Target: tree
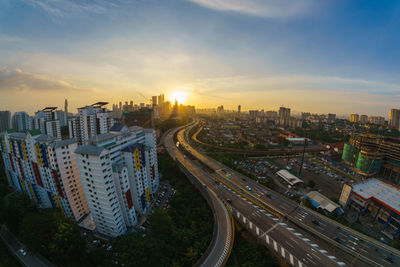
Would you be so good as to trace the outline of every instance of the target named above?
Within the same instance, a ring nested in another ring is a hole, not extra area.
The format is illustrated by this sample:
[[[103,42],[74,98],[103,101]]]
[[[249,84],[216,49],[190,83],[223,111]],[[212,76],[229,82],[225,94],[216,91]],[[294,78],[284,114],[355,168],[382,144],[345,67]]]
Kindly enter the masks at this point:
[[[28,213],[36,211],[36,208],[31,201],[28,196],[17,192],[11,192],[4,197],[2,206],[4,219],[10,230],[16,233],[19,229],[23,217]]]
[[[30,213],[24,216],[21,223],[20,228],[20,232],[22,239],[24,243],[28,249],[39,253],[45,255],[49,254],[48,248],[53,239],[58,227],[62,220],[61,214],[58,210],[48,209],[42,210],[44,211],[34,213]]]
[[[307,187],[314,188],[316,184],[314,180],[309,180],[307,184],[309,186]]]
[[[67,221],[60,224],[51,243],[49,247],[51,253],[52,259],[61,264],[77,264],[81,262],[82,258],[85,258],[86,246],[85,239],[81,235],[78,227],[76,223],[71,221]]]

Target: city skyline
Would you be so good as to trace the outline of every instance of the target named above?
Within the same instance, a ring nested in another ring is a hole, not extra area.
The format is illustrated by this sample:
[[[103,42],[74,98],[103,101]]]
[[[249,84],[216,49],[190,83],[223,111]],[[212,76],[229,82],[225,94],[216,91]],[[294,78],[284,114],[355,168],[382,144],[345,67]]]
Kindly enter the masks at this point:
[[[400,97],[398,72],[399,56],[395,45],[398,41],[399,3],[390,1],[376,3],[357,1],[348,2],[342,1],[321,4],[314,0],[290,1],[232,1],[228,2],[211,0],[163,1],[142,2],[138,1],[117,1],[112,4],[98,1],[13,1],[1,0],[0,5],[0,25],[8,25],[0,28],[0,89],[2,109],[32,113],[39,106],[48,106],[51,102],[62,108],[65,95],[70,101],[70,111],[88,102],[96,102],[104,99],[115,104],[121,99],[134,99],[138,104],[165,90],[168,101],[177,90],[186,96],[186,103],[203,109],[222,105],[233,110],[240,103],[244,109],[276,109],[280,106],[289,106],[294,110],[321,113],[387,115],[390,108],[398,108]]]

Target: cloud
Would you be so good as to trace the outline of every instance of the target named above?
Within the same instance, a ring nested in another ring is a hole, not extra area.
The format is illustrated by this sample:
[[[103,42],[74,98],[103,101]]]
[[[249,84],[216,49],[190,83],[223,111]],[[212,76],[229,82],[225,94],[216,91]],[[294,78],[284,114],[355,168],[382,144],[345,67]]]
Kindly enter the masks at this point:
[[[75,0],[25,0],[26,3],[49,14],[52,18],[62,18],[71,15],[79,15],[88,13],[95,14],[102,14],[106,12],[109,8],[113,8],[118,6],[118,1],[111,2],[100,0],[91,1],[85,0],[73,1]]]
[[[246,1],[240,0],[186,0],[210,9],[221,11],[230,12],[240,13],[249,15],[270,18],[285,18],[300,15],[307,13],[311,10],[313,6],[316,2],[315,0],[244,0]]]
[[[25,72],[19,69],[10,70],[4,67],[0,67],[0,91],[7,91],[20,92],[35,91],[39,92],[48,91],[46,92],[53,91],[51,92],[57,91],[64,92],[74,90],[83,90],[70,83],[65,81],[52,78],[45,75],[34,74]]]

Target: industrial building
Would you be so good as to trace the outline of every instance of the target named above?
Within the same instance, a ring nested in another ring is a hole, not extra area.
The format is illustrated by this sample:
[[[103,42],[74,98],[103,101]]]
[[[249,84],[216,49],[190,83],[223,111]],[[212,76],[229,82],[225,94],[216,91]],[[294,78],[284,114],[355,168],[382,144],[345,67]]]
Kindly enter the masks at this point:
[[[374,178],[372,178],[360,183],[351,185],[345,184],[343,187],[339,202],[344,207],[346,211],[353,211],[357,212],[357,221],[361,218],[369,218],[371,223],[376,227],[384,234],[391,239],[397,239],[400,234],[400,189]]]
[[[362,135],[352,135],[348,143],[344,145],[342,160],[351,166],[362,175],[367,176],[378,174],[388,181],[396,185],[400,185],[400,138],[378,136]]]
[[[343,214],[343,210],[342,209],[339,205],[317,191],[311,191],[304,196],[310,199],[312,204],[314,207],[330,214],[334,214],[339,215]]]

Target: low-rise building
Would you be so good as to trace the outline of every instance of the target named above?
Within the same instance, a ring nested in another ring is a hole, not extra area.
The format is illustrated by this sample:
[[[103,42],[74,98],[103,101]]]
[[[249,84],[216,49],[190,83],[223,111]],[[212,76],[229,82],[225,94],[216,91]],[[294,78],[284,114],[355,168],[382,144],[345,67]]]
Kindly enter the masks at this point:
[[[387,236],[392,239],[398,238],[400,234],[400,189],[375,178],[371,178],[363,182],[351,185],[345,184],[343,187],[339,202],[345,209],[345,210],[357,212],[357,220],[361,217],[368,217],[373,224],[378,228]]]

